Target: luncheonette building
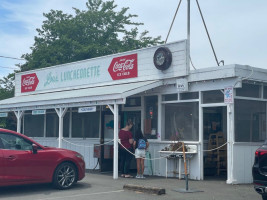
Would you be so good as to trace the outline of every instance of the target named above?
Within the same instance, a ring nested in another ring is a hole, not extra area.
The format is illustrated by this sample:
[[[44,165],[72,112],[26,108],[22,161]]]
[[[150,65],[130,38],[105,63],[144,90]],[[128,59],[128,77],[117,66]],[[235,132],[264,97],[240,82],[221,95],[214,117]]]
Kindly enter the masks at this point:
[[[130,117],[134,123],[133,136],[137,128],[141,128],[150,145],[149,150],[152,160],[146,160],[146,173],[158,176],[177,177],[183,176],[183,165],[179,155],[165,159],[163,150],[170,151],[169,145],[177,141],[183,141],[191,152],[187,164],[190,179],[205,180],[206,176],[224,176],[227,183],[248,183],[252,182],[251,168],[254,161],[254,152],[266,139],[267,70],[244,65],[237,64],[193,70],[189,70],[189,56],[187,39],[164,45],[137,50],[35,70],[17,73],[15,79],[15,97],[0,101],[0,110],[2,118],[15,113],[17,120],[17,131],[33,138],[42,145],[60,147],[76,150],[84,156],[87,169],[99,169],[103,171],[113,171],[113,177],[118,178],[118,131]]]

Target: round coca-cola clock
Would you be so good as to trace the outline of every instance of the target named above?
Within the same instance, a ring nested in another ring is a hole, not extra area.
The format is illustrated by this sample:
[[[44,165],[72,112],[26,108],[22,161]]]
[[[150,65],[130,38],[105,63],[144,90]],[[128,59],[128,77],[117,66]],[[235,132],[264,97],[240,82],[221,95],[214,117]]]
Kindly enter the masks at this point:
[[[155,51],[153,59],[155,67],[160,70],[165,70],[169,68],[172,62],[172,55],[170,50],[166,47],[161,47],[159,48]]]

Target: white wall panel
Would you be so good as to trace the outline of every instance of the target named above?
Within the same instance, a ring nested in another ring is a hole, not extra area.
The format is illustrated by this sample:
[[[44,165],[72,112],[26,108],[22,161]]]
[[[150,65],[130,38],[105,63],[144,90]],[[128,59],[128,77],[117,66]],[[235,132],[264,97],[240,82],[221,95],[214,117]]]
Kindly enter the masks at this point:
[[[94,152],[94,147],[93,149],[94,144],[99,144],[99,139],[65,139],[71,143],[63,141],[63,148],[73,150],[78,152],[84,156],[85,161],[86,165],[86,169],[94,169],[97,164],[97,158],[93,158]],[[153,175],[160,176],[166,176],[166,159],[160,157],[159,151],[169,144],[164,143],[154,142],[156,143],[150,142],[149,150],[152,159],[157,158],[162,158],[158,159],[152,160]],[[200,174],[198,163],[198,153],[190,160],[190,166],[189,173],[190,171],[189,179],[199,180]],[[45,146],[56,147],[58,146],[58,140],[54,138],[34,138],[34,140],[41,144]],[[178,174],[176,175],[170,172],[174,170],[174,160],[168,160],[168,177],[178,177]],[[145,172],[146,176],[151,174],[149,170],[147,165],[147,161],[145,161]],[[184,170],[183,161],[181,167],[183,174]],[[177,163],[177,167],[176,171],[178,171],[178,161]],[[99,169],[99,165],[98,165],[96,169]]]
[[[99,139],[85,139],[87,140],[81,139],[65,139],[71,143],[69,143],[65,141],[63,141],[63,148],[72,150],[77,152],[83,155],[84,157],[85,162],[86,166],[86,169],[94,169],[97,164],[97,158],[95,158],[93,157],[94,153],[94,144],[99,144]],[[34,140],[44,146],[57,147],[58,147],[58,140],[54,138],[34,138]],[[98,165],[96,169],[99,169],[99,165]]]
[[[237,184],[242,183],[252,183],[252,168],[254,161],[254,157],[256,149],[260,147],[259,146],[262,144],[241,143],[235,143],[233,149],[234,154],[233,159],[233,170],[234,168],[233,177],[233,183]]]

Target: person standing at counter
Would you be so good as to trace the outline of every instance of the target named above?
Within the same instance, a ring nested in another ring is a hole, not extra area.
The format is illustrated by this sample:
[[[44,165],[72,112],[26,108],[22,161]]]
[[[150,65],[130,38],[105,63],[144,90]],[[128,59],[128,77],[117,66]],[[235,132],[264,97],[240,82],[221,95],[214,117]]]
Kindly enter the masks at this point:
[[[146,156],[146,151],[149,145],[149,144],[146,138],[144,138],[143,134],[141,130],[142,129],[138,129],[135,134],[135,136],[133,146],[135,150],[135,155],[137,167],[137,174],[136,178],[146,178],[143,176],[144,172],[144,160]]]
[[[132,134],[130,131],[133,125],[133,122],[130,120],[128,120],[125,127],[120,130],[119,133],[119,138],[121,142],[120,149],[120,157],[121,161],[120,163],[121,177],[129,178],[133,178],[134,177],[129,174],[129,168],[132,157],[133,157],[131,153],[130,153],[127,151],[133,152],[133,147],[132,147],[134,139],[133,141],[133,137]]]

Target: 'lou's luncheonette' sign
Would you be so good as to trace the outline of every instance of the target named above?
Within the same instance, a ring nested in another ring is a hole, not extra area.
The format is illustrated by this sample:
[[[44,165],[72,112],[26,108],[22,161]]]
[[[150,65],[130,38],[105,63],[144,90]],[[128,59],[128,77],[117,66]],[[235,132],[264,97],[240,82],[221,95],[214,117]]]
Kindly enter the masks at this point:
[[[71,63],[51,67],[32,71],[24,72],[16,74],[16,91],[15,96],[26,94],[50,91],[54,91],[74,88],[89,87],[94,87],[100,85],[108,85],[151,80],[157,80],[161,79],[188,75],[186,60],[186,40],[185,40],[162,46],[169,49],[172,56],[172,62],[170,67],[163,72],[163,71],[156,68],[153,61],[153,57],[156,51],[160,47],[154,47],[117,54]],[[155,56],[160,60],[159,56]]]

